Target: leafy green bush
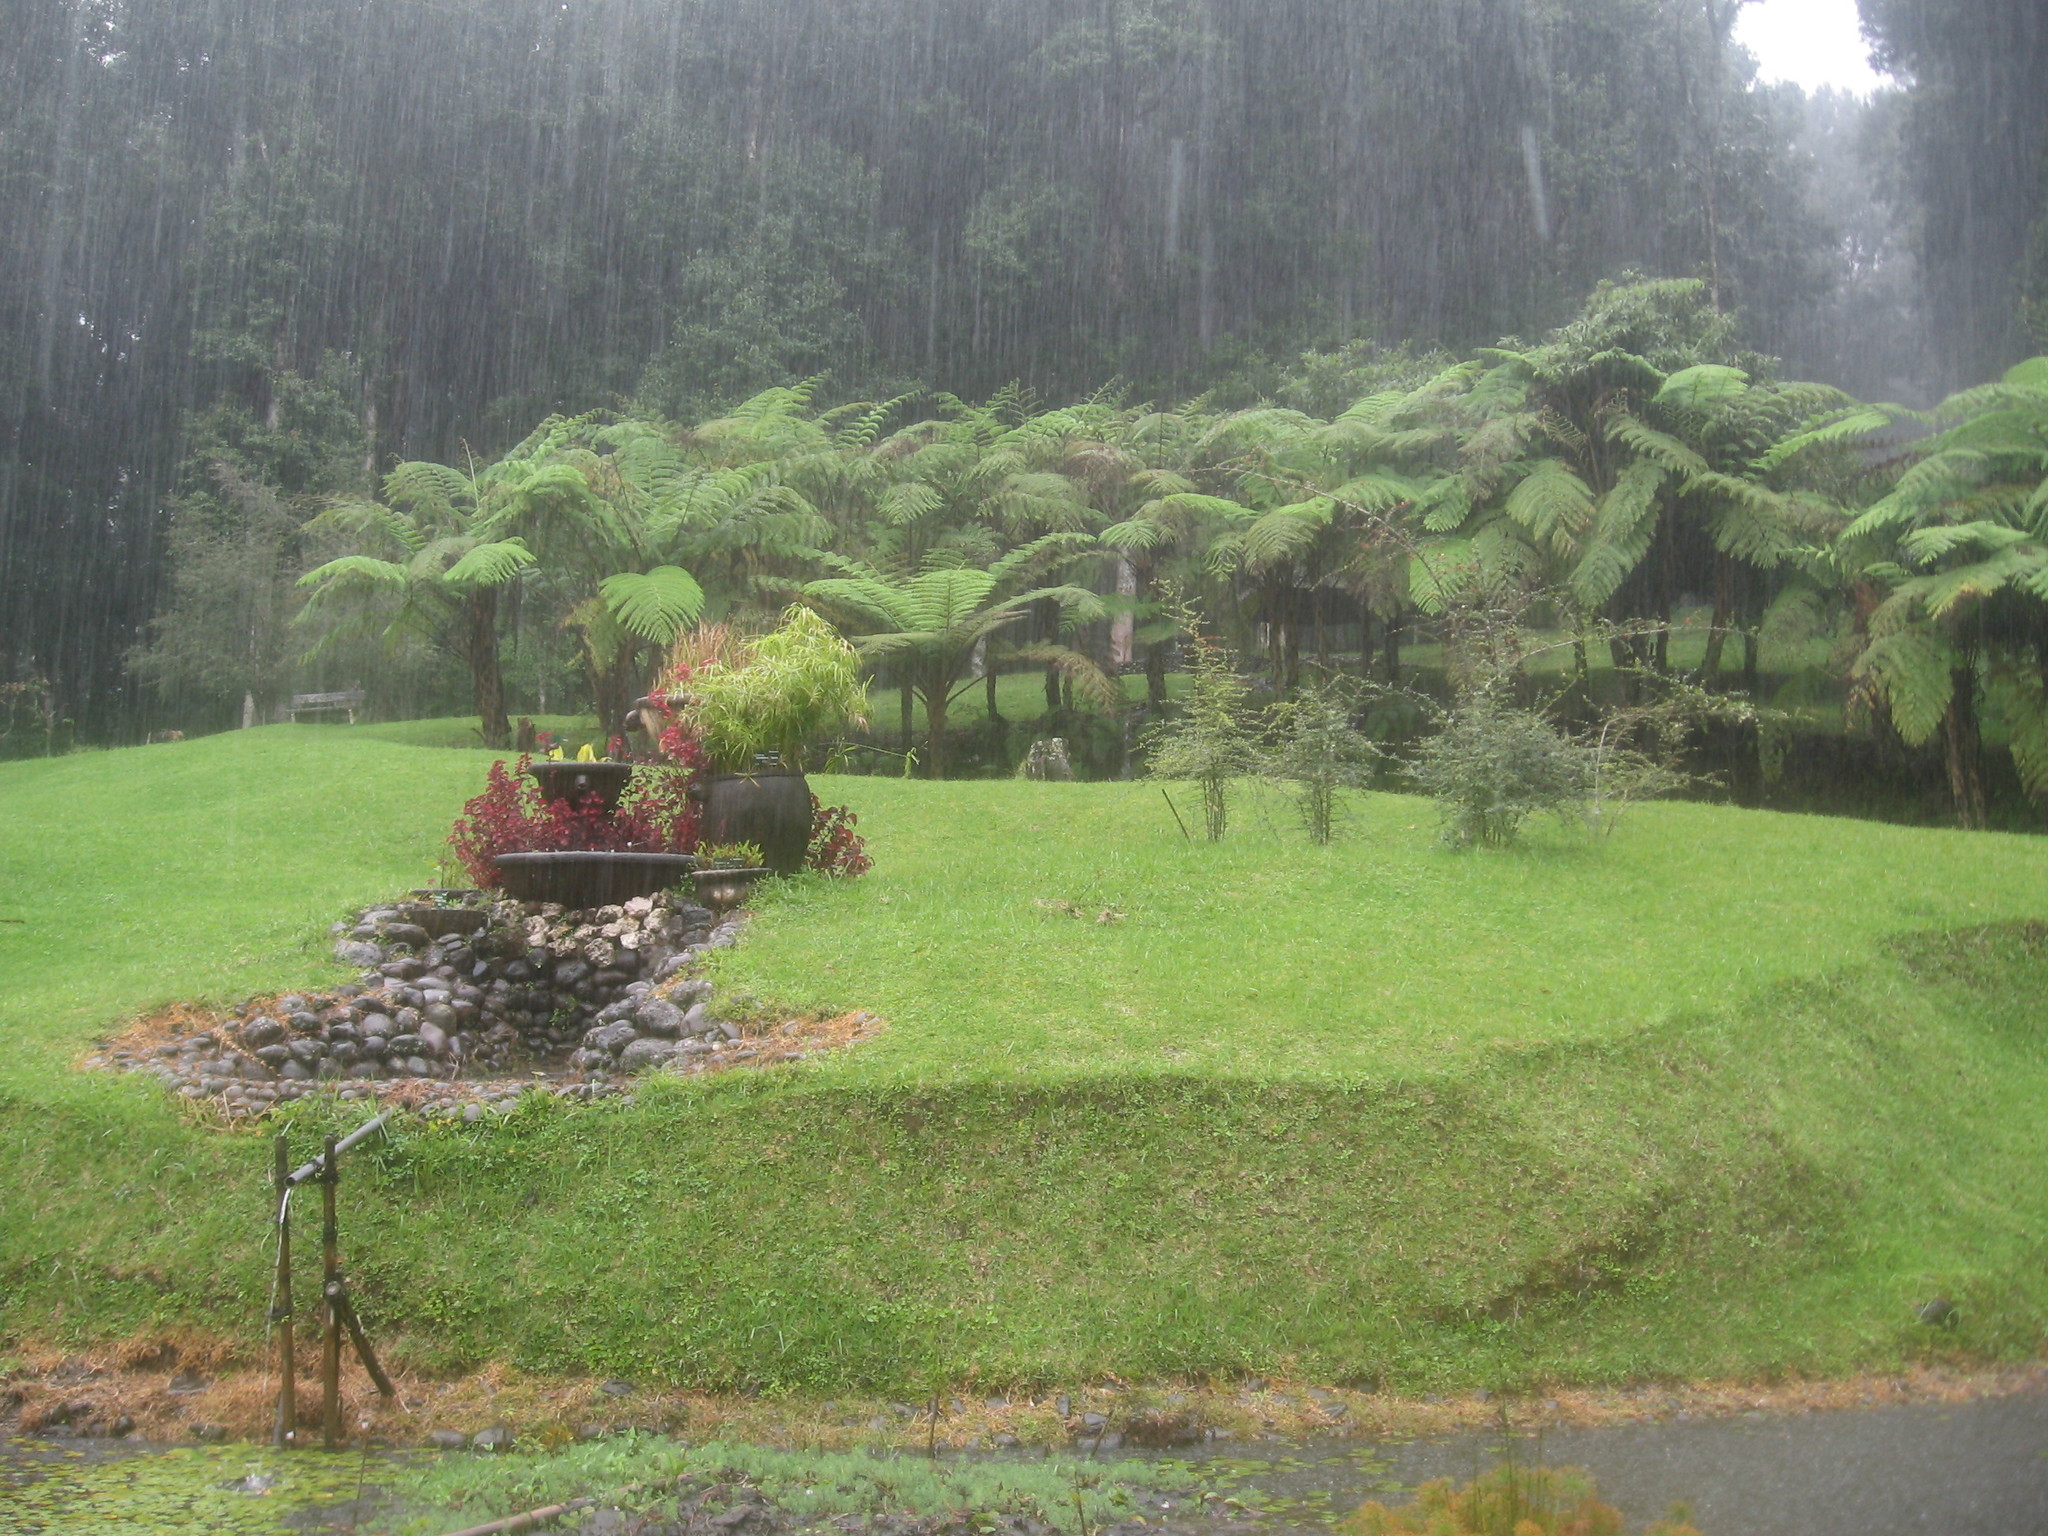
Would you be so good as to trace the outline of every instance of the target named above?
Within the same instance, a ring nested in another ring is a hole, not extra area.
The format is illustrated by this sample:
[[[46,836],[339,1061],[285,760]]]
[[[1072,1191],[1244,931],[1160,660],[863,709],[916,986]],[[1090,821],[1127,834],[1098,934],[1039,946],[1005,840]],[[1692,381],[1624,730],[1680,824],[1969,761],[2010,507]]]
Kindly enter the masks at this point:
[[[1353,723],[1361,708],[1363,688],[1355,679],[1333,676],[1303,685],[1294,698],[1275,705],[1268,715],[1271,741],[1260,762],[1265,776],[1293,784],[1298,811],[1312,843],[1326,845],[1333,837],[1337,789],[1365,787],[1382,750]]]
[[[707,660],[688,676],[685,718],[699,733],[707,760],[715,770],[744,773],[754,767],[758,754],[777,753],[785,766],[803,770],[805,753],[815,744],[850,726],[864,726],[868,699],[857,653],[824,618],[809,609],[793,604],[777,629],[744,642],[733,655]]]
[[[1203,798],[1205,831],[1209,842],[1221,841],[1227,829],[1230,781],[1255,767],[1254,745],[1244,723],[1247,689],[1230,651],[1213,637],[1200,633],[1198,616],[1186,605],[1175,602],[1167,609],[1190,636],[1185,661],[1191,684],[1186,706],[1178,717],[1150,727],[1143,741],[1149,756],[1149,776],[1157,779],[1194,781]]]
[[[1535,712],[1512,708],[1481,693],[1450,713],[1442,729],[1419,747],[1411,772],[1419,786],[1437,802],[1443,821],[1442,839],[1453,846],[1507,846],[1515,840],[1524,821],[1533,814],[1549,810],[1568,822],[1583,820],[1595,786],[1595,753]]]

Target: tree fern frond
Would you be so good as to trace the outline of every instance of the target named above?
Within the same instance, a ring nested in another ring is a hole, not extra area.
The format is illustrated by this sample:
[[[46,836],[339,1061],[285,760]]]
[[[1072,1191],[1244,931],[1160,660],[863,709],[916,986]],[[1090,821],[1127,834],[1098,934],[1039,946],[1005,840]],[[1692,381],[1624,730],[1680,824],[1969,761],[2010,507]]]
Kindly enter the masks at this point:
[[[1563,551],[1571,548],[1595,515],[1594,496],[1583,480],[1560,460],[1546,459],[1538,461],[1514,488],[1505,502],[1506,513],[1538,542]]]
[[[1119,684],[1093,660],[1083,653],[1068,647],[1045,643],[1037,643],[1010,650],[1006,654],[1009,659],[1053,667],[1072,684],[1076,696],[1103,711],[1115,710],[1124,702]]]
[[[626,631],[642,639],[661,644],[670,643],[679,632],[696,622],[704,609],[705,595],[693,576],[683,568],[665,564],[645,573],[621,573],[603,579],[598,586],[609,614]]]
[[[1676,438],[1652,427],[1625,411],[1615,411],[1608,419],[1607,434],[1611,440],[1622,442],[1637,454],[1661,465],[1666,469],[1689,479],[1707,473],[1709,468],[1705,459],[1693,449]]]
[[[1763,472],[1774,470],[1798,455],[1812,449],[1853,443],[1892,426],[1896,415],[1885,407],[1859,406],[1835,411],[1776,443],[1754,461],[1754,467]]]
[[[2010,750],[2024,789],[2037,796],[2048,796],[2048,690],[2038,669],[2002,664],[1988,670],[1986,680],[1989,700],[2006,729]],[[2048,363],[2048,358],[2034,361]]]
[[[1473,502],[1462,475],[1447,475],[1432,483],[1414,499],[1415,511],[1420,514],[1425,531],[1437,534],[1454,532],[1468,520],[1473,508]]]
[[[446,569],[441,578],[454,587],[491,587],[503,585],[536,563],[535,557],[519,538],[473,545]]]
[[[1605,603],[1641,561],[1655,539],[1657,496],[1668,474],[1663,465],[1648,458],[1631,463],[1601,499],[1581,556],[1570,578],[1570,590],[1582,610],[1590,612]]]
[[[2044,558],[2039,547],[2024,546],[2002,551],[1984,560],[1925,577],[1918,596],[1930,618],[1941,619],[1961,603],[1988,599],[2007,586],[2040,570]]]
[[[1902,738],[1911,746],[1925,745],[1937,731],[1953,697],[1954,669],[1960,659],[1946,638],[1926,626],[1910,626],[1880,638],[1866,648],[1855,664],[1855,674],[1869,678],[1888,706],[1893,721]]]
[[[348,555],[329,561],[300,577],[296,584],[301,588],[316,591],[353,589],[403,592],[410,586],[412,578],[407,566],[362,555]]]
[[[1985,551],[2003,550],[2029,541],[2031,535],[2027,530],[2011,527],[2003,523],[1978,520],[1964,523],[1935,525],[1915,530],[1901,540],[1900,547],[1913,563],[1924,566],[1943,558],[1961,548],[1973,548]]]
[[[1741,396],[1749,386],[1750,376],[1739,368],[1713,364],[1701,364],[1679,370],[1667,378],[1654,396],[1654,403],[1699,411]]]

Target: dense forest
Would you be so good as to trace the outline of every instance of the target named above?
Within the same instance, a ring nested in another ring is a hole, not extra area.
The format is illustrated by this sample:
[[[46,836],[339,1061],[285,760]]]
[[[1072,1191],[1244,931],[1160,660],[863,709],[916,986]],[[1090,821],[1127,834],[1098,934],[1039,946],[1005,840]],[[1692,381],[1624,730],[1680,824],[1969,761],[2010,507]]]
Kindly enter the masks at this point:
[[[298,624],[301,574],[362,544],[349,507],[422,514],[386,481],[396,465],[455,465],[472,480],[448,514],[481,515],[491,470],[533,451],[535,423],[603,408],[638,424],[730,422],[739,403],[804,377],[803,420],[841,401],[899,400],[894,414],[827,419],[825,440],[866,420],[873,441],[1004,431],[1076,400],[1127,424],[1087,423],[1090,442],[1142,420],[1183,422],[1185,448],[1124,446],[1128,462],[1259,516],[1293,504],[1217,479],[1274,442],[1218,453],[1215,420],[1340,422],[1361,398],[1401,397],[1502,337],[1525,356],[1605,278],[1688,278],[1699,313],[1665,314],[1643,354],[1662,376],[1723,365],[1778,393],[1736,447],[1756,453],[1840,402],[1777,390],[1790,377],[1919,405],[2040,351],[2048,324],[2048,225],[2041,216],[2048,22],[2030,0],[1864,0],[1865,24],[1899,87],[1869,102],[1763,86],[1731,36],[1738,0],[857,0],[604,0],[524,6],[474,0],[393,9],[355,0],[0,0],[0,469],[0,677],[10,713],[79,740],[130,739],[149,723],[223,724],[252,702],[378,664],[428,699],[467,644],[426,623],[408,660],[385,648],[390,626]],[[970,502],[1002,537],[947,545],[982,569],[1061,527],[1093,537],[1160,499],[1055,458],[1004,471],[1063,475],[1070,490],[1005,481],[1009,522],[972,477],[928,493]],[[913,534],[874,538],[847,496],[786,477],[778,496],[722,505],[780,510],[769,545],[695,550],[695,565],[728,561],[734,601],[784,553],[829,544],[838,560],[923,559]],[[1749,582],[1706,551],[1637,582],[1642,612],[1695,600],[1754,641],[1775,586]],[[513,637],[520,703],[577,667],[591,633],[520,614],[543,584],[508,580],[488,623]],[[1521,482],[1471,460],[1476,416],[1390,450],[1386,471],[1463,487],[1474,520]],[[1267,645],[1289,632],[1276,567],[1228,555],[1203,567]],[[697,469],[737,474],[764,455],[703,451]],[[1347,613],[1362,651],[1373,619],[1363,576]],[[1133,581],[1127,558],[1090,577],[1106,594]],[[1033,522],[1031,496],[1092,515]],[[1438,506],[1431,532],[1482,534]]]

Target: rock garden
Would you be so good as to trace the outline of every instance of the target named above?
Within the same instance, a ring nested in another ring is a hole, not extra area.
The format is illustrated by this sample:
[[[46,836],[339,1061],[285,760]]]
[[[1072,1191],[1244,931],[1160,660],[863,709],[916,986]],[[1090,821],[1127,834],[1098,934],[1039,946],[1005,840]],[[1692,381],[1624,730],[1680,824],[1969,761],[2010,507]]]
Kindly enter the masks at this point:
[[[222,1017],[178,1008],[143,1021],[87,1060],[91,1066],[150,1072],[183,1098],[206,1102],[230,1119],[243,1119],[317,1092],[386,1100],[473,1119],[534,1089],[583,1101],[618,1094],[637,1076],[654,1069],[684,1073],[793,1060],[872,1037],[880,1023],[864,1012],[826,1020],[764,1016],[750,999],[722,1009],[711,980],[697,973],[702,957],[734,943],[746,922],[743,911],[717,920],[711,910],[664,892],[586,911],[489,897],[478,891],[461,904],[397,903],[369,909],[337,929],[336,958],[362,967],[357,980],[327,990],[256,998]]]
[[[871,1038],[880,1022],[863,1012],[826,1019],[779,1017],[752,999],[719,999],[702,961],[738,940],[756,881],[804,871],[851,878],[868,867],[851,812],[819,805],[801,771],[806,744],[853,718],[865,702],[853,651],[808,611],[793,609],[782,628],[752,641],[715,628],[679,640],[658,692],[639,702],[641,727],[656,750],[634,761],[619,737],[609,759],[497,762],[448,839],[475,887],[419,890],[333,925],[334,958],[359,970],[356,980],[326,989],[251,999],[228,1015],[179,1006],[139,1022],[86,1060],[88,1066],[153,1073],[178,1095],[243,1120],[314,1093],[385,1100],[473,1121],[535,1089],[580,1101],[615,1096],[648,1071],[688,1074],[792,1060]]]

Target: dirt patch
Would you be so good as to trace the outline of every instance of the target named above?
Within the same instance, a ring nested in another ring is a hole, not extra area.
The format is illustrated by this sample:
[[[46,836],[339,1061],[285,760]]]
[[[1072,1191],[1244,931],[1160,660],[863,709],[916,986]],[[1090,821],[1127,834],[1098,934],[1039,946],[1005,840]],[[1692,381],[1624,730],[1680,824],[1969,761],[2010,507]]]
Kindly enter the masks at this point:
[[[1541,1396],[1502,1398],[1483,1393],[1415,1398],[1276,1380],[1221,1386],[1101,1382],[1060,1392],[1006,1392],[968,1385],[917,1403],[862,1399],[776,1400],[674,1390],[631,1382],[536,1377],[499,1363],[456,1379],[435,1379],[389,1361],[398,1395],[382,1400],[352,1359],[342,1373],[345,1435],[413,1447],[435,1432],[504,1428],[521,1440],[553,1446],[595,1432],[639,1429],[831,1449],[865,1446],[987,1448],[1011,1444],[1137,1446],[1329,1436],[1402,1439],[1478,1428],[1603,1425],[1807,1413],[1875,1406],[1960,1403],[2048,1388],[2048,1361],[1983,1369],[1932,1365],[1832,1379],[1771,1383],[1719,1382],[1555,1391]],[[23,1350],[0,1384],[0,1427],[95,1434],[123,1433],[171,1443],[215,1434],[238,1440],[268,1439],[275,1413],[275,1358],[215,1336],[188,1331],[145,1335],[87,1353]],[[298,1355],[299,1418],[304,1439],[319,1435],[318,1346],[311,1317],[304,1318]]]

